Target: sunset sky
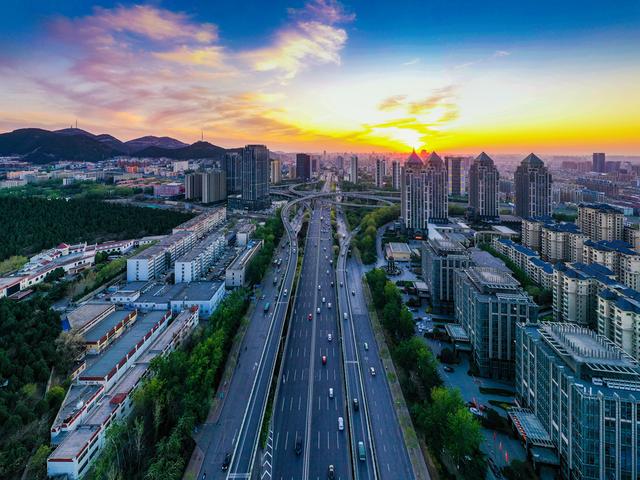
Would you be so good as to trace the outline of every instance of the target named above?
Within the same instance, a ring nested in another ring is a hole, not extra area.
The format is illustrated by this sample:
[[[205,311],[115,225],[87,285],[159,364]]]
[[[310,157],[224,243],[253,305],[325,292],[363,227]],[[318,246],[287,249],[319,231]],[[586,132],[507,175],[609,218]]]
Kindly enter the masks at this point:
[[[611,3],[582,0],[495,1],[459,0],[383,1],[367,0],[339,3],[330,0],[294,1],[154,1],[141,3],[74,0],[3,0],[0,11],[0,132],[26,127],[61,129],[78,120],[78,126],[94,133],[110,133],[124,140],[149,134],[173,136],[188,143],[199,139],[203,129],[206,140],[225,147],[262,142],[277,151],[405,151],[412,148],[464,153],[490,152],[587,153],[594,151],[640,155],[640,1],[622,0]]]

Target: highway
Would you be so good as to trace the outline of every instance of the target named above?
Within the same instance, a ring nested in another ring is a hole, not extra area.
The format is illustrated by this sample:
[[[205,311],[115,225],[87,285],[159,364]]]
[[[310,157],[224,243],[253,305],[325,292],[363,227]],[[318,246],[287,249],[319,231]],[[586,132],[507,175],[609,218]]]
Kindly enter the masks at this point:
[[[301,273],[288,336],[278,394],[274,404],[273,439],[273,479],[327,478],[330,464],[334,466],[336,478],[351,479],[346,418],[346,399],[344,395],[340,343],[335,300],[335,280],[329,206],[316,203],[309,224]],[[338,430],[338,417],[342,417],[345,422],[345,430]],[[296,454],[296,442],[300,446]],[[326,356],[326,365],[321,359]]]
[[[204,459],[198,475],[199,480],[205,474],[207,479],[248,478],[252,466],[259,435],[262,417],[271,380],[271,374],[284,321],[288,296],[284,294],[284,290],[291,291],[298,257],[296,237],[300,222],[300,214],[290,225],[288,221],[288,209],[283,209],[283,216],[286,232],[277,249],[283,261],[279,271],[272,268],[266,273],[260,292],[266,298],[258,299],[242,343],[237,365],[228,386],[220,388],[224,395],[223,403],[220,411],[205,423],[198,438],[198,445],[204,453]],[[221,467],[227,454],[234,455],[228,472],[223,471]],[[270,310],[266,316],[262,307],[267,300],[271,305]],[[273,285],[274,274],[281,279],[279,286]]]
[[[344,291],[340,297],[341,308],[345,308],[349,317],[349,329],[357,347],[354,353],[356,363],[347,363],[349,370],[353,370],[353,376],[361,378],[364,390],[363,403],[366,407],[368,424],[362,423],[361,431],[354,434],[373,442],[368,444],[368,448],[373,450],[378,478],[385,480],[411,479],[415,476],[396,414],[385,370],[380,359],[379,350],[373,331],[362,287],[363,270],[358,262],[347,254],[351,238],[340,210],[338,216],[338,230],[341,241],[341,251],[338,263],[338,276],[345,285]],[[370,368],[374,368],[376,375],[371,375]],[[364,476],[364,464],[359,468]],[[352,354],[348,352],[346,358],[349,359]]]

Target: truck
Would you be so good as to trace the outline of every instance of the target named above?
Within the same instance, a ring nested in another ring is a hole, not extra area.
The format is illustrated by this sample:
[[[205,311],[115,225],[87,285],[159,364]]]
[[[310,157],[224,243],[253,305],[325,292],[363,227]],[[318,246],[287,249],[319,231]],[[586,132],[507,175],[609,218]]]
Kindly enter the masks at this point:
[[[366,459],[366,452],[364,444],[362,441],[359,441],[358,444],[358,456],[360,461],[365,461]]]
[[[270,306],[270,302],[266,302],[264,306],[264,313],[266,314],[269,310]]]

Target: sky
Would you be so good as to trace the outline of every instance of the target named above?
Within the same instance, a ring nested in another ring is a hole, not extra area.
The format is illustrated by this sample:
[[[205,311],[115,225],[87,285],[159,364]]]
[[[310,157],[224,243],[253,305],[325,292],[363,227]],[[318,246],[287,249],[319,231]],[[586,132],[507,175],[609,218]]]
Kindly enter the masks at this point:
[[[364,0],[340,3],[334,0],[284,1],[157,0],[148,2],[65,0],[3,0],[0,13],[0,132],[29,127],[57,129],[74,125],[94,133],[111,133],[124,141],[144,135],[168,135],[190,143],[201,138],[226,148],[259,142],[279,151],[403,152],[413,148],[446,153],[477,153],[484,150],[495,153],[586,154],[597,150],[613,154],[640,154],[640,1],[620,0],[612,4],[590,0],[487,1],[451,0],[392,1]]]

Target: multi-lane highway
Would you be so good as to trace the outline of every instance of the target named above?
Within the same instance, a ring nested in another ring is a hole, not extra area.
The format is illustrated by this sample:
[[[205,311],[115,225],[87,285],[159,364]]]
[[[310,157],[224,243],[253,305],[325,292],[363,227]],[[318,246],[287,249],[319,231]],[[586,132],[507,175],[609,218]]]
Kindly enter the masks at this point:
[[[271,269],[263,280],[256,306],[245,334],[234,373],[228,385],[223,387],[224,400],[220,411],[202,427],[202,431],[198,438],[198,446],[205,456],[197,478],[220,479],[233,475],[233,478],[249,478],[258,441],[262,418],[270,385],[271,377],[286,313],[286,307],[293,282],[298,255],[296,237],[301,218],[302,211],[290,225],[288,221],[288,209],[283,209],[282,215],[287,232],[276,250],[283,262],[279,269]],[[223,471],[221,467],[227,455],[232,455],[231,465],[227,471]],[[265,302],[270,302],[270,311],[265,315],[263,308]],[[273,286],[274,275],[278,277],[279,282]]]
[[[357,365],[364,390],[364,398],[370,431],[371,448],[373,448],[378,477],[382,479],[411,479],[415,476],[396,414],[385,370],[380,359],[378,347],[371,324],[362,287],[362,277],[364,273],[355,259],[347,254],[352,235],[348,232],[343,216],[338,214],[338,229],[341,241],[341,250],[338,262],[338,275],[345,284],[344,295],[340,296],[341,308],[343,303],[348,312],[350,330],[357,348],[357,363],[350,367],[355,371]],[[376,374],[372,375],[371,368]]]
[[[332,248],[332,236],[329,207],[316,202],[309,224],[301,273],[283,361],[282,376],[274,406],[273,439],[273,479],[327,478],[331,465],[334,470],[335,478],[351,479],[347,428],[342,363],[336,305],[334,264]],[[339,418],[343,420],[343,429],[339,429]]]

